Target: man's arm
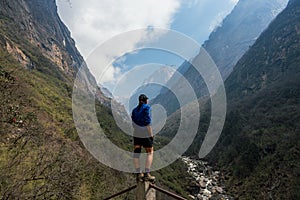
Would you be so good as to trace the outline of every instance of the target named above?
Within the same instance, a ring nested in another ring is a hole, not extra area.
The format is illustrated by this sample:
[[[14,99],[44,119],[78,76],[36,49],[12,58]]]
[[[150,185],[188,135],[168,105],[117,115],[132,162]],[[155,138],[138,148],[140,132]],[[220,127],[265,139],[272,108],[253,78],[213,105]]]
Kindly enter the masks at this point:
[[[149,126],[146,126],[149,134],[151,138],[152,136],[153,138],[153,133],[151,125],[147,125]]]

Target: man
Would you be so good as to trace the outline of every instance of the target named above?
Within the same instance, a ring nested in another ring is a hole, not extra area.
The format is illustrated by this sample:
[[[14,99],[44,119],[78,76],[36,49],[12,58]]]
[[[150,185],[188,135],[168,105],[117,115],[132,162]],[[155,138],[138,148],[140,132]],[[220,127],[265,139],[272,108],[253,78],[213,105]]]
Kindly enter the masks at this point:
[[[133,135],[134,137],[134,157],[133,155],[134,161],[134,165],[136,170],[137,176],[137,180],[154,181],[155,177],[150,175],[150,169],[152,164],[153,158],[153,134],[151,124],[151,108],[149,104],[148,106],[148,98],[145,94],[141,94],[138,99],[139,99],[139,104],[133,109],[132,114],[132,119],[134,131]],[[140,166],[140,159],[139,159],[142,147],[144,147],[146,151],[147,155],[145,166],[145,173],[142,173]]]

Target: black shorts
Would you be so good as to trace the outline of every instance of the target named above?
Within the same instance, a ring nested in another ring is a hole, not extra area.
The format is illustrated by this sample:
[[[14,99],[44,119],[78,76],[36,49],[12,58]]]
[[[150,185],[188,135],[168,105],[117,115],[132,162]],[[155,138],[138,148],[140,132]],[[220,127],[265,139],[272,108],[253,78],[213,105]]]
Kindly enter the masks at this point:
[[[145,148],[149,148],[153,147],[153,137],[145,138],[134,137],[133,140],[134,138],[134,145],[139,145],[144,147]]]

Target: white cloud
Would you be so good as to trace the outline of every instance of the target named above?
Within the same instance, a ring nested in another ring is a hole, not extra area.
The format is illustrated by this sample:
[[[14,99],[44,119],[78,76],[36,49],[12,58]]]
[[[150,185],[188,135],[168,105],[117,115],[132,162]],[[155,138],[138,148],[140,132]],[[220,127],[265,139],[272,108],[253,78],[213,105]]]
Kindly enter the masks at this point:
[[[121,33],[132,30],[152,26],[154,27],[169,28],[172,22],[172,18],[180,6],[180,0],[165,0],[161,1],[157,0],[100,0],[102,1],[94,0],[68,0],[57,0],[60,15],[62,19],[68,26],[72,33],[72,37],[75,38],[77,47],[85,58],[101,43]],[[144,39],[143,35],[138,38],[127,38],[127,40],[115,45],[116,49],[120,45],[124,46],[123,47],[106,54],[106,56],[91,63],[87,62],[92,72],[96,77],[100,75],[104,66],[101,66],[101,59],[105,63],[118,56],[123,54],[122,49],[134,49],[135,45],[142,39]],[[108,69],[103,80],[107,81],[116,79],[116,75],[120,73],[119,69]],[[91,69],[93,65],[97,69]],[[123,48],[126,44],[127,48]]]
[[[230,13],[233,8],[238,2],[240,0],[229,0],[229,2],[231,5],[225,10],[217,14],[215,18],[212,21],[209,27],[209,31],[213,31],[218,27],[222,25],[222,22],[225,17]]]
[[[186,0],[182,2],[187,5],[189,8],[195,6],[199,3],[200,0]]]
[[[240,0],[230,0],[230,3],[235,4],[233,5],[238,4],[236,3]]]
[[[209,28],[210,33],[212,31],[213,31],[218,27],[222,25],[222,22],[224,18],[229,13],[225,12],[220,12],[213,20],[210,25]]]

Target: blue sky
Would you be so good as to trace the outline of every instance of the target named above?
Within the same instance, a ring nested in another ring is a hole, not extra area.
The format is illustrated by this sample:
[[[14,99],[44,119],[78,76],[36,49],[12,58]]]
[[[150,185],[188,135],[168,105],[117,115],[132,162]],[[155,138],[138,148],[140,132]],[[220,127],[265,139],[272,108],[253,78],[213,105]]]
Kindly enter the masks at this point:
[[[157,0],[88,0],[84,1],[80,0],[56,0],[58,5],[58,9],[60,16],[71,32],[73,38],[75,39],[77,47],[86,60],[91,71],[99,83],[107,87],[110,91],[114,91],[118,80],[123,79],[125,73],[140,65],[149,66],[148,63],[157,63],[161,66],[166,65],[176,68],[183,62],[182,58],[167,52],[156,50],[147,50],[136,51],[137,44],[142,41],[144,36],[129,38],[122,42],[116,43],[114,47],[114,53],[109,52],[105,56],[94,59],[88,57],[100,47],[103,42],[109,41],[115,36],[125,32],[141,28],[151,27],[155,27],[174,30],[184,34],[201,44],[206,40],[213,29],[220,24],[222,20],[233,8],[236,4],[238,0],[165,0],[161,1]],[[144,73],[136,74],[139,78],[139,82],[134,84],[142,84],[151,74],[151,70],[146,74]],[[127,52],[121,51],[122,47],[126,45]],[[112,62],[108,69],[103,63],[107,63]],[[158,34],[154,40],[162,36]],[[128,95],[132,92],[128,90]],[[195,50],[194,54],[198,53]]]

